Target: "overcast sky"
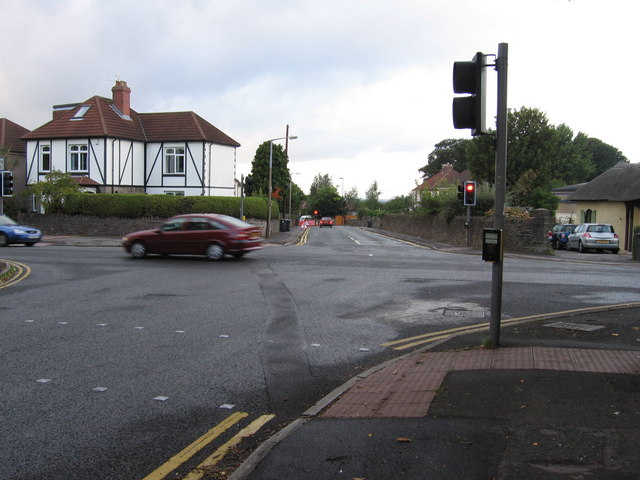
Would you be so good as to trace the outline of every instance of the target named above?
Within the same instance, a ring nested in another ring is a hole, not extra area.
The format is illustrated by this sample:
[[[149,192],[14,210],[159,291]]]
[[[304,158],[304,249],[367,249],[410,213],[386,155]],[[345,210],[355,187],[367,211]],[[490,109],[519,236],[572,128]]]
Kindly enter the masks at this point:
[[[637,2],[633,0],[440,0],[125,0],[0,0],[3,38],[0,51],[0,115],[32,130],[51,120],[52,105],[83,101],[95,95],[109,97],[116,78],[127,82],[131,89],[131,107],[138,112],[194,111],[237,141],[238,176],[249,173],[256,148],[265,140],[284,136],[287,123],[296,139],[289,144],[290,169],[297,184],[307,193],[315,175],[328,173],[341,192],[357,188],[360,197],[377,180],[383,199],[408,194],[421,177],[419,170],[436,143],[447,138],[471,138],[468,130],[454,130],[451,117],[453,61],[470,60],[477,51],[497,55],[499,42],[509,44],[508,108],[535,107],[546,113],[552,125],[566,123],[576,134],[581,131],[621,150],[633,163],[640,160],[638,141],[639,82]],[[489,124],[494,126],[496,71],[489,69]]]

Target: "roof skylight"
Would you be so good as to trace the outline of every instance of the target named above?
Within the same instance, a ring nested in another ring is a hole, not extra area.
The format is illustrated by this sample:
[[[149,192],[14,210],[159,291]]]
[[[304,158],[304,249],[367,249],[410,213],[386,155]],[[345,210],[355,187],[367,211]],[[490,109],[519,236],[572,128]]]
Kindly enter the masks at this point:
[[[79,120],[83,119],[85,115],[90,108],[90,106],[88,105],[82,105],[71,119],[72,120]]]

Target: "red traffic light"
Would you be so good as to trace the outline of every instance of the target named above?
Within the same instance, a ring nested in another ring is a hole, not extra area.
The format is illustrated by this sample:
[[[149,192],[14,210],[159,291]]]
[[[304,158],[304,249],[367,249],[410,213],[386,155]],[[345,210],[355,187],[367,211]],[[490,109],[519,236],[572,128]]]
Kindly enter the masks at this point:
[[[472,206],[476,205],[476,181],[466,181],[464,185],[464,205],[468,206]]]
[[[313,215],[315,215],[319,214],[318,213],[317,209],[316,211],[315,209],[313,213],[315,214]]]

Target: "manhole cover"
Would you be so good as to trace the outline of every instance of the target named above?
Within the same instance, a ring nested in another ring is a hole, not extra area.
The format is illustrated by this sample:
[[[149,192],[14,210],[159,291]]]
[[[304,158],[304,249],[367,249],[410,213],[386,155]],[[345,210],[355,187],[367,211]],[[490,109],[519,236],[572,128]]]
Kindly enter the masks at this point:
[[[445,309],[442,311],[444,316],[450,316],[470,318],[485,318],[485,311],[471,310]]]
[[[553,323],[544,325],[545,327],[549,327],[567,329],[583,331],[595,331],[604,328],[604,326],[583,324],[567,322],[557,322]]]

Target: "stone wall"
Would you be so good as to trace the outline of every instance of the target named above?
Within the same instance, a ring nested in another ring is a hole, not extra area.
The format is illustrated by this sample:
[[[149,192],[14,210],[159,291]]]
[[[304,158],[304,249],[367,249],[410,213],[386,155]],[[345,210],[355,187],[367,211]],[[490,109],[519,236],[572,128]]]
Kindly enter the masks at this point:
[[[416,237],[435,242],[464,247],[467,243],[466,217],[457,217],[448,222],[440,217],[405,215],[386,215],[379,218],[347,221],[349,225],[369,226],[369,221],[371,227],[395,233]],[[520,219],[506,218],[504,231],[505,251],[514,252],[543,254],[549,251],[547,235],[553,224],[553,218],[550,211],[543,209],[534,210],[531,219]],[[485,228],[493,228],[493,217],[471,217],[470,228],[470,247],[478,249],[482,249],[482,233]]]
[[[30,213],[25,215],[21,213],[16,220],[20,223],[38,228],[46,235],[110,237],[120,237],[126,234],[141,230],[152,229],[157,227],[166,219],[153,217],[133,219],[110,217],[105,218],[79,215],[47,214]],[[247,219],[248,223],[261,227],[264,236],[267,222],[263,220]],[[279,231],[279,220],[274,220],[271,227],[272,236]]]

